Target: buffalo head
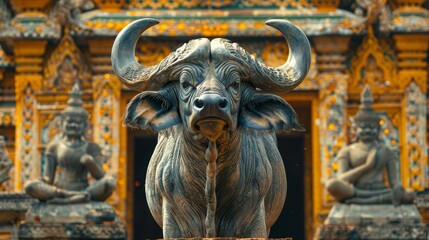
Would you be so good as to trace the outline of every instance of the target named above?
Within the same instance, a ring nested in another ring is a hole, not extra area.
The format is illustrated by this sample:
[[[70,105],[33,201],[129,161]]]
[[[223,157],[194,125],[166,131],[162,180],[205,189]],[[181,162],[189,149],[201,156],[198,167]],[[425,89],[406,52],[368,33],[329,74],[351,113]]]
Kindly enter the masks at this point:
[[[114,70],[123,83],[131,89],[141,91],[128,105],[125,117],[125,123],[131,127],[150,128],[157,131],[182,123],[186,132],[195,135],[202,135],[211,141],[216,141],[222,133],[235,131],[239,127],[247,127],[260,130],[284,130],[300,128],[294,111],[282,98],[271,94],[257,94],[256,88],[269,92],[280,93],[290,91],[299,85],[307,74],[310,64],[310,45],[304,33],[288,21],[284,20],[268,20],[266,24],[275,28],[281,32],[289,45],[290,53],[285,64],[279,67],[269,67],[260,62],[238,45],[227,40],[218,38],[211,41],[205,38],[192,40],[175,51],[155,66],[143,66],[135,60],[135,47],[138,40],[143,31],[159,22],[153,19],[142,19],[134,22],[124,28],[115,40],[112,51],[112,60]]]

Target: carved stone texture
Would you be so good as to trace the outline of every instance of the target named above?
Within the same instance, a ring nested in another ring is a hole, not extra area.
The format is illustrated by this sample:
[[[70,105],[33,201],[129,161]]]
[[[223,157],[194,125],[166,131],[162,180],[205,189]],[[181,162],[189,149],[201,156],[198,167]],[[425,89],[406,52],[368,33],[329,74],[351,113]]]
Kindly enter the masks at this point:
[[[396,205],[413,203],[415,197],[415,193],[411,191],[405,191],[401,184],[397,175],[397,159],[392,150],[379,140],[380,124],[380,118],[373,108],[373,98],[368,85],[366,85],[361,96],[361,105],[354,119],[353,127],[355,128],[357,142],[343,148],[337,155],[336,160],[339,168],[337,176],[327,181],[326,186],[328,192],[338,201],[351,204],[391,204]],[[385,170],[387,173],[387,185],[384,177]]]
[[[113,46],[112,53],[113,68],[121,81],[131,89],[141,91],[128,105],[125,115],[125,123],[130,127],[144,129],[148,128],[159,132],[158,143],[148,168],[146,183],[146,194],[150,210],[158,224],[163,227],[164,238],[226,237],[253,237],[266,238],[271,227],[278,218],[286,198],[286,175],[281,157],[278,151],[274,132],[279,131],[301,130],[296,114],[289,104],[276,95],[257,93],[256,87],[268,92],[284,93],[297,87],[305,78],[311,62],[311,49],[307,38],[299,28],[284,20],[271,20],[266,23],[280,31],[288,42],[289,50],[288,60],[280,67],[268,67],[238,45],[227,40],[218,38],[211,41],[205,38],[192,40],[169,55],[158,64],[147,67],[139,64],[135,58],[135,45],[141,33],[159,22],[153,19],[141,19],[130,24],[119,34]]]
[[[41,202],[32,204],[25,217],[25,222],[19,226],[19,239],[44,239],[48,238],[63,239],[126,239],[126,232],[124,227],[121,223],[112,206],[103,202],[94,202],[64,205],[50,204]]]
[[[429,224],[429,195],[427,192],[423,192],[419,194],[418,194],[415,200],[415,203],[422,217],[422,219],[423,223],[428,224]]]
[[[331,210],[329,215],[324,224],[319,229],[317,238],[320,239],[427,239],[428,235],[427,226],[421,222],[421,217],[415,205],[402,205],[398,207],[391,205],[358,205],[336,204]]]
[[[114,178],[106,175],[102,167],[104,161],[104,157],[98,144],[87,140],[85,134],[87,127],[88,112],[82,106],[82,93],[79,88],[77,83],[73,88],[70,94],[70,98],[67,103],[68,107],[61,112],[62,139],[58,141],[54,141],[48,144],[45,155],[46,159],[45,168],[41,178],[26,182],[25,186],[25,190],[27,194],[42,201],[46,201],[57,204],[65,204],[86,202],[90,200],[97,201],[103,201],[109,197],[114,191],[116,182]],[[94,180],[91,184],[88,179],[89,174]]]
[[[25,217],[25,221],[28,223],[54,223],[95,223],[112,222],[118,220],[116,215],[112,206],[106,203],[102,202],[95,202],[83,203],[68,205],[62,205],[50,204],[41,202],[39,203],[32,204],[30,208]]]
[[[27,194],[11,193],[0,193],[0,225],[9,224],[13,224],[20,220],[24,219],[25,212],[29,209],[30,205],[37,200],[30,198]]]
[[[13,163],[10,158],[6,148],[6,144],[5,140],[3,136],[0,136],[0,184],[1,184],[7,180],[10,179],[9,172],[13,166]]]
[[[19,239],[126,239],[126,234],[124,226],[120,223],[112,224],[91,224],[93,225],[75,223],[65,224],[50,223],[40,224],[34,224],[24,223],[19,226]]]

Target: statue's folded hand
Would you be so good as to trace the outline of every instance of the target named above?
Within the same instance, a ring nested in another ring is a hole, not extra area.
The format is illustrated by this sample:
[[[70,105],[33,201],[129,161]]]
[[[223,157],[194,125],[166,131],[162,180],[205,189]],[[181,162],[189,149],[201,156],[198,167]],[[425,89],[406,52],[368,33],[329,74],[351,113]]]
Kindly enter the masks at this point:
[[[367,156],[367,158],[365,163],[368,167],[373,168],[375,166],[376,162],[376,156],[377,150],[374,146],[369,152]]]
[[[94,161],[93,157],[92,156],[88,154],[84,154],[80,159],[80,163],[86,166],[92,162],[93,161]]]

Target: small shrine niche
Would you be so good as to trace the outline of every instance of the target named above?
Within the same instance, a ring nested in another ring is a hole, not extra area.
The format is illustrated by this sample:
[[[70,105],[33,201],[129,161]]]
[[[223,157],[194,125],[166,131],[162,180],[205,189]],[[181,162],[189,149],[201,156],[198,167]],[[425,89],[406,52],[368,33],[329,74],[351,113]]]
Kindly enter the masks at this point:
[[[373,55],[369,55],[366,61],[366,65],[362,68],[363,81],[359,82],[360,87],[364,86],[366,84],[370,84],[370,85],[383,83],[384,78],[384,74],[382,70],[377,64],[377,62]],[[384,82],[385,86],[390,84],[389,80]]]
[[[393,93],[399,91],[399,86],[396,75],[396,69],[394,63],[391,58],[387,55],[377,39],[374,35],[371,28],[367,37],[363,41],[357,51],[357,53],[351,61],[351,65],[350,69],[351,73],[351,80],[349,86],[349,94],[358,96],[358,94],[366,84],[369,84],[375,96],[379,95],[387,90]]]
[[[66,93],[69,91],[76,82],[80,83],[83,89],[90,88],[91,85],[87,76],[88,70],[85,64],[82,64],[84,61],[80,51],[75,44],[71,36],[65,35],[60,42],[49,58],[46,64],[44,73],[45,77],[43,84],[43,90],[55,90]]]

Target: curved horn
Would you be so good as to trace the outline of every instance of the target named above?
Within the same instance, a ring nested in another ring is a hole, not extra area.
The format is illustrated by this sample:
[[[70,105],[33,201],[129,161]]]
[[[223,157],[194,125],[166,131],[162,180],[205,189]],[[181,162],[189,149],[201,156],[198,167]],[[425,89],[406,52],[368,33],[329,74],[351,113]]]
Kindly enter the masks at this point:
[[[154,19],[145,18],[145,19],[136,20],[128,25],[119,33],[114,42],[111,55],[113,69],[123,83],[130,88],[136,90],[140,91],[147,88],[150,82],[149,80],[154,70],[157,66],[152,66],[146,67],[137,62],[135,58],[135,50],[137,42],[143,32],[150,27],[159,23],[160,22]]]
[[[276,67],[268,67],[261,63],[258,63],[257,71],[259,72],[260,78],[251,78],[250,80],[256,87],[273,92],[286,92],[291,90],[298,86],[303,81],[309,70],[311,62],[311,46],[304,32],[287,20],[268,20],[266,24],[280,31],[286,40],[289,48],[289,55],[287,61],[282,66]]]

